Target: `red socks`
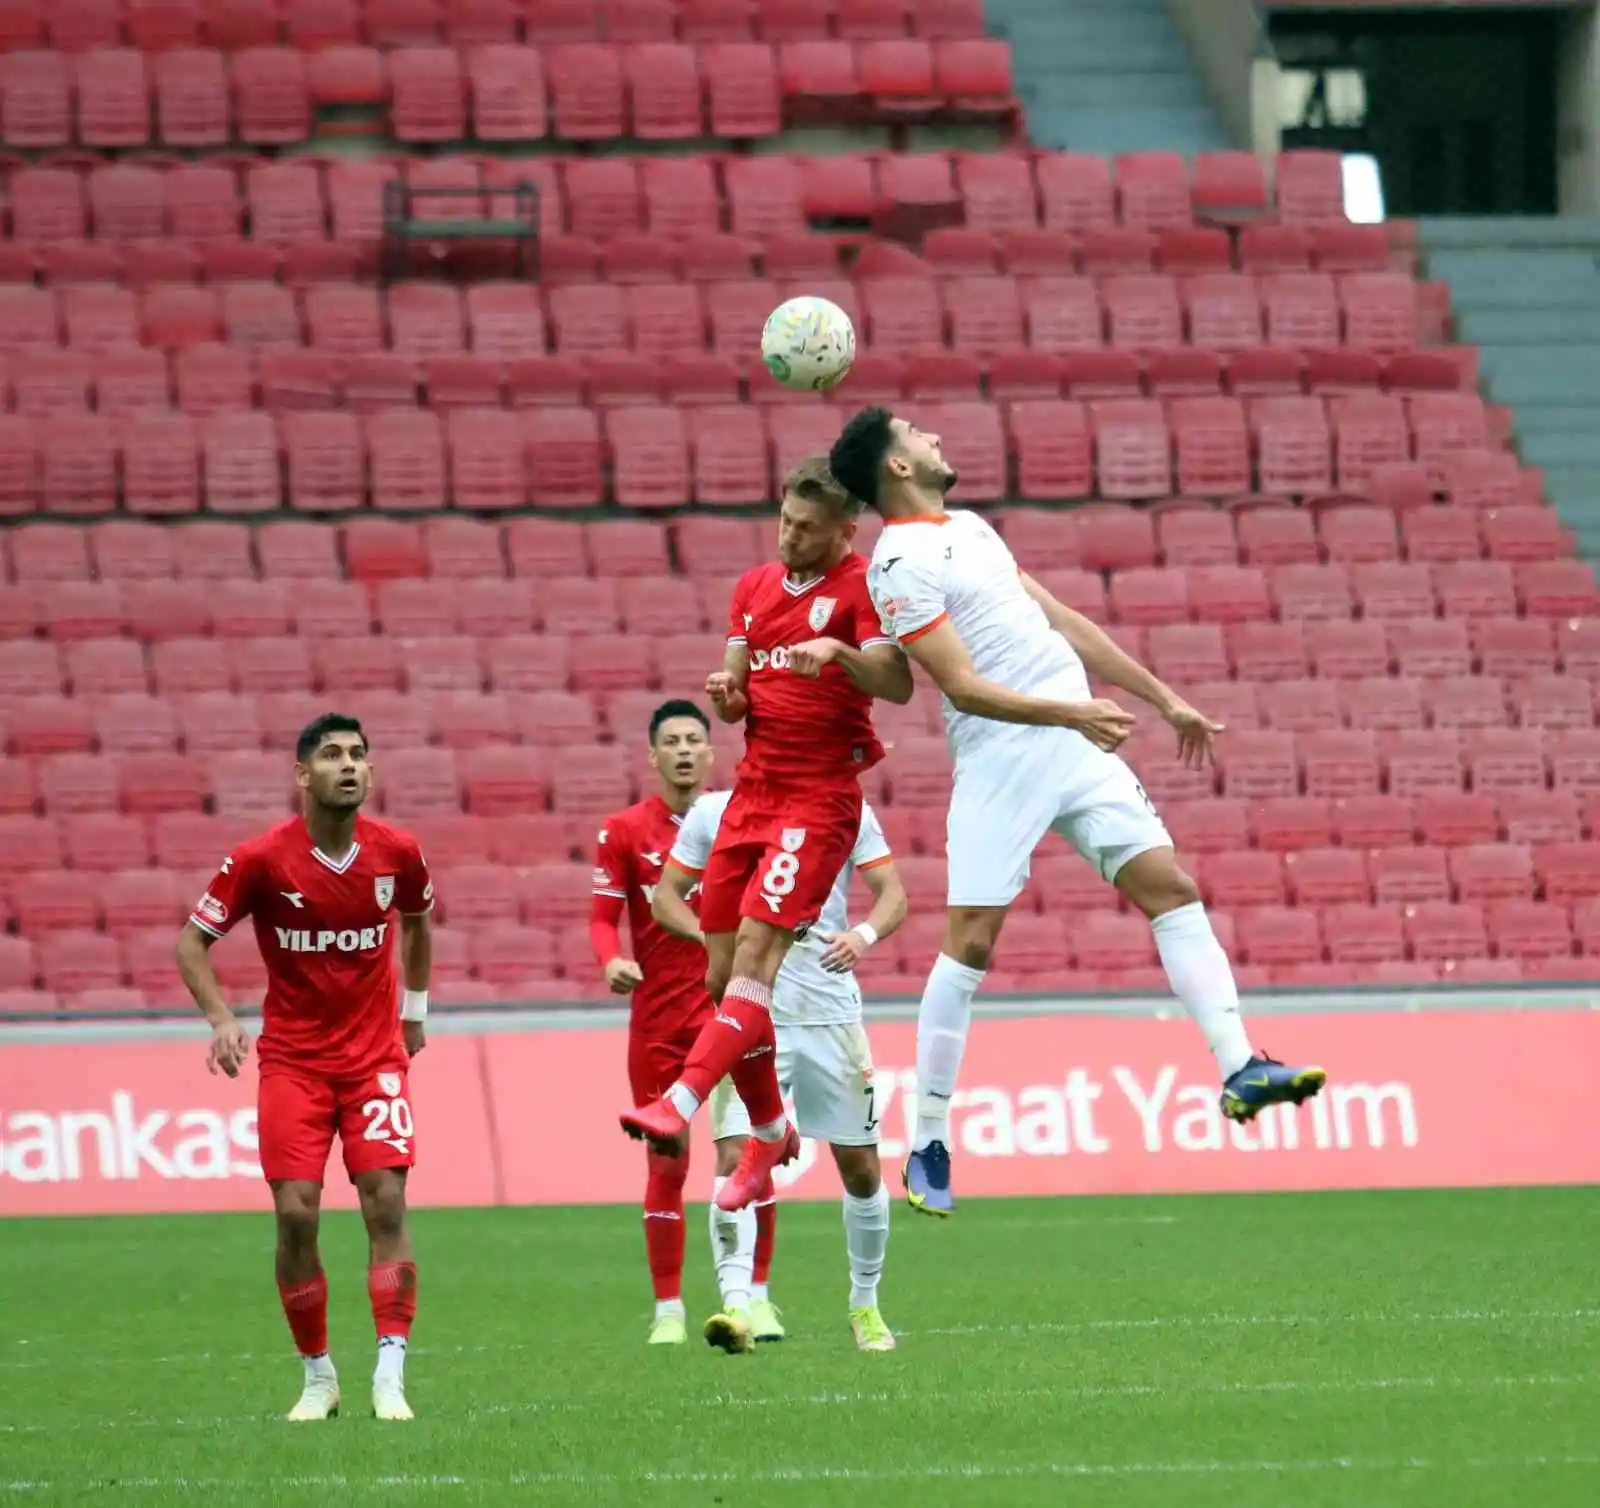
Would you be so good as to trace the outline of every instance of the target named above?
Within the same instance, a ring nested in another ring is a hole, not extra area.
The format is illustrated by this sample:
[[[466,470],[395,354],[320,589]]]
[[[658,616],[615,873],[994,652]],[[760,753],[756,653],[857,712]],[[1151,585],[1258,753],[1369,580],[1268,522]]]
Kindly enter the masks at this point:
[[[286,1318],[298,1351],[302,1357],[322,1356],[328,1352],[327,1308],[328,1302],[328,1285],[325,1273],[319,1273],[313,1278],[296,1286],[279,1283],[280,1296]]]
[[[680,1082],[703,1103],[719,1081],[730,1073],[754,1125],[762,1126],[781,1120],[784,1114],[775,1071],[775,1036],[771,1019],[771,989],[749,978],[734,978],[728,986],[720,1006],[701,1031],[689,1055]]]
[[[375,1264],[368,1269],[368,1289],[377,1337],[396,1336],[408,1338],[417,1303],[417,1270],[414,1261]]]
[[[776,1198],[755,1205],[756,1229],[756,1238],[754,1247],[752,1281],[758,1285],[767,1285],[774,1254],[776,1218]]]
[[[647,1180],[643,1223],[648,1260],[656,1301],[679,1299],[686,1244],[683,1197],[689,1166],[688,1157],[669,1157],[651,1151],[647,1159]]]

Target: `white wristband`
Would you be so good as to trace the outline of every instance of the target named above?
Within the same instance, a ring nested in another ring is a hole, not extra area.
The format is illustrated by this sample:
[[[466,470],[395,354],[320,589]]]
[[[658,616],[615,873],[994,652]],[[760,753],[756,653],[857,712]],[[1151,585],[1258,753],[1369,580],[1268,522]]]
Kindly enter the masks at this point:
[[[868,948],[876,944],[879,939],[877,931],[869,922],[864,921],[854,925],[852,929],[862,938]]]
[[[428,991],[424,990],[416,991],[407,989],[403,993],[400,1015],[401,1021],[414,1022],[421,1022],[426,1020],[428,1009]]]

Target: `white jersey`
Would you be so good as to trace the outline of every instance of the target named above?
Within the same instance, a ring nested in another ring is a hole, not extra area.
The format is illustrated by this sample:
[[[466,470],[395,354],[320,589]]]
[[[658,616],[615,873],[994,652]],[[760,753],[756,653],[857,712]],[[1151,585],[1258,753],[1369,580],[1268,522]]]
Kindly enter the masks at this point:
[[[854,1024],[862,1019],[862,995],[854,973],[835,974],[824,971],[819,962],[827,947],[820,938],[848,930],[848,898],[852,869],[869,869],[886,862],[893,856],[872,808],[864,803],[859,833],[849,861],[837,878],[816,924],[788,952],[775,982],[772,1012],[775,1024],[796,1026]],[[731,791],[702,794],[683,818],[670,858],[685,870],[696,873],[705,871]]]
[[[978,675],[1014,691],[1066,702],[1091,699],[1087,673],[1075,650],[1050,624],[1044,612],[1023,587],[1015,558],[995,529],[976,513],[959,510],[937,517],[889,520],[873,552],[867,585],[885,631],[905,646],[948,619],[961,637]],[[981,751],[1042,731],[957,712],[945,699],[944,712],[948,740],[958,765]]]

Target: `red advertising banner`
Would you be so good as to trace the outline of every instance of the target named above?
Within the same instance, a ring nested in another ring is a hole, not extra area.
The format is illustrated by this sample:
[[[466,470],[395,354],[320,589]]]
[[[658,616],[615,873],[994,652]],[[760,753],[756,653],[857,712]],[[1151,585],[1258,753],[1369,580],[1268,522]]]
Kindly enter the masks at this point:
[[[977,1020],[953,1114],[962,1196],[1491,1185],[1600,1182],[1600,1134],[1582,1077],[1550,1066],[1600,1061],[1600,1013],[1575,1011],[1374,1013],[1276,1017],[1265,1036],[1278,1056],[1327,1066],[1329,1089],[1296,1113],[1282,1106],[1245,1129],[1220,1119],[1214,1070],[1196,1032],[1184,1022],[1075,1016]],[[161,1040],[0,1047],[0,1215],[261,1208],[252,1077],[230,1082],[206,1074],[200,1043]],[[623,1032],[602,1028],[436,1036],[410,1076],[420,1154],[412,1190],[419,1206],[632,1201],[642,1192],[641,1152],[617,1130],[616,1113],[626,1099]],[[899,1162],[914,1115],[914,1027],[895,1022],[872,1027],[885,1161]],[[790,1197],[834,1197],[835,1177],[811,1144],[783,1179]],[[353,1202],[336,1162],[328,1181],[330,1205]]]

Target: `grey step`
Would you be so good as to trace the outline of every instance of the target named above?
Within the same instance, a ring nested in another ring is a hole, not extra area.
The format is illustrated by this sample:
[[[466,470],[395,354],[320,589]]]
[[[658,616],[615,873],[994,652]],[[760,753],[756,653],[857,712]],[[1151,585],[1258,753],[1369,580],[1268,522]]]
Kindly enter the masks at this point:
[[[1480,352],[1480,363],[1485,382],[1497,402],[1508,404],[1544,404],[1567,405],[1585,402],[1600,394],[1600,347],[1548,346],[1540,348],[1486,348]]]
[[[1082,74],[1041,70],[1018,82],[1018,91],[1025,102],[1031,99],[1056,103],[1071,109],[1123,108],[1131,101],[1158,100],[1162,108],[1208,109],[1208,102],[1199,81],[1188,71],[1116,72],[1108,70]]]
[[[1520,309],[1457,308],[1456,327],[1460,341],[1481,346],[1504,346],[1600,344],[1600,298],[1595,303]]]
[[[1048,63],[1040,65],[1054,72],[1079,74],[1106,71],[1136,72],[1145,71],[1189,72],[1188,60],[1181,46],[1163,39],[1140,36],[1065,41],[1050,30],[996,28],[998,32],[1012,42],[1014,51],[1048,51]]]
[[[1600,403],[1582,399],[1568,403],[1543,403],[1522,401],[1515,405],[1515,432],[1519,441],[1535,436],[1581,433],[1600,427]],[[1499,390],[1491,389],[1493,398],[1498,402],[1501,397]]]
[[[1123,152],[1164,150],[1192,154],[1203,151],[1224,150],[1229,144],[1209,106],[1167,108],[1080,110],[1040,104],[1030,111],[1030,130],[1041,145],[1084,152],[1112,155]]]
[[[1554,468],[1592,470],[1600,476],[1600,429],[1580,432],[1565,432],[1558,434],[1530,435],[1520,440],[1518,448],[1525,462],[1548,470]]]
[[[1425,218],[1419,224],[1419,234],[1424,247],[1594,247],[1600,250],[1600,217],[1501,217],[1487,216],[1468,218]]]

